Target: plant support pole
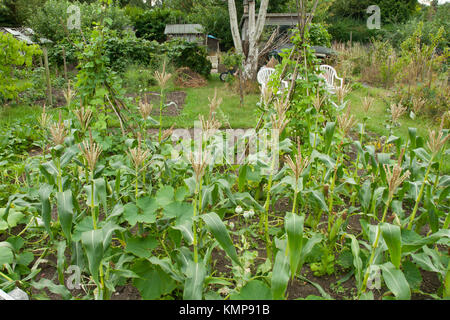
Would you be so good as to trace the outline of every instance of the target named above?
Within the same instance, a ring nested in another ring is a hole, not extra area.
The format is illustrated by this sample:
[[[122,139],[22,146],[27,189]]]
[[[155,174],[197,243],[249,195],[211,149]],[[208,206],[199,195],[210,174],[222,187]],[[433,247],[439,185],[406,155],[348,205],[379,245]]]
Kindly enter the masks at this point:
[[[41,50],[43,50],[44,60],[45,71],[47,87],[48,91],[48,101],[51,106],[53,106],[52,90],[51,83],[50,73],[48,59],[48,52],[46,47],[45,47]]]

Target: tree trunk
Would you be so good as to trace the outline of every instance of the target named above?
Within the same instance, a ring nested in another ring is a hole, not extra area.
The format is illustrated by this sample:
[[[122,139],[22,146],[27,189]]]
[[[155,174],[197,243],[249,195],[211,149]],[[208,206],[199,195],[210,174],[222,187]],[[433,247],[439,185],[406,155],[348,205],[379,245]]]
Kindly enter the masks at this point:
[[[243,53],[241,37],[239,31],[237,16],[237,12],[234,0],[228,0],[228,4],[230,19],[230,23],[231,31],[235,48],[238,54],[242,54]]]
[[[269,0],[262,0],[261,3],[257,19],[256,20],[255,4],[255,0],[249,0],[249,10],[248,33],[248,43],[249,47],[248,52],[243,61],[243,80],[251,80],[256,78],[259,56],[258,43],[264,28]],[[243,54],[242,42],[242,38],[239,32],[235,2],[234,0],[228,0],[231,29],[234,43],[237,53]]]

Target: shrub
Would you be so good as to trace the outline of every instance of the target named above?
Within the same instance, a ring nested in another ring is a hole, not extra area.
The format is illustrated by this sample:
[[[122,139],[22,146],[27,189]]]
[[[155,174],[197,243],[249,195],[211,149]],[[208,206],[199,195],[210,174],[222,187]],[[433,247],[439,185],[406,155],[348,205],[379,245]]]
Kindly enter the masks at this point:
[[[314,46],[318,46],[331,47],[331,36],[323,25],[318,23],[314,23],[310,25],[310,28],[308,32],[308,36],[310,44],[310,45]]]
[[[156,65],[155,60],[158,60],[158,53],[160,49],[160,45],[155,41],[150,41],[143,39],[138,39],[133,33],[129,33],[121,37],[115,36],[108,36],[105,40],[105,49],[109,58],[111,67],[117,71],[122,71],[126,69],[129,64],[137,64],[145,66]]]
[[[333,41],[346,42],[350,40],[350,34],[353,42],[361,42],[366,43],[370,42],[370,39],[377,36],[377,35],[381,34],[381,30],[372,29],[368,29],[365,21],[354,20],[350,18],[341,18],[327,21],[328,25],[328,32],[331,34]]]
[[[26,42],[15,39],[12,35],[0,33],[0,99],[4,100],[7,99],[16,99],[19,93],[25,90],[32,85],[28,82],[23,80],[19,80],[14,73],[17,68],[26,67],[30,67],[33,61],[33,57],[41,54],[42,53],[38,45],[27,45]]]
[[[133,22],[137,37],[152,41],[155,40],[161,43],[166,40],[166,36],[164,33],[166,25],[171,21],[173,21],[176,17],[182,15],[177,11],[161,8],[156,8],[154,9],[145,11],[134,18]]]
[[[212,67],[211,62],[207,58],[207,52],[205,48],[195,43],[185,41],[177,39],[175,39],[162,44],[162,52],[166,54],[171,62],[178,68],[183,67],[189,67],[192,71],[196,72],[205,77],[209,77]]]
[[[330,11],[331,14],[340,18],[343,17],[351,18],[357,20],[365,20],[369,15],[366,13],[366,9],[371,5],[376,5],[380,6],[382,23],[384,24],[396,22],[403,22],[408,20],[413,15],[417,8],[417,0],[399,0],[395,1],[389,0],[336,0]]]
[[[125,14],[123,10],[117,7],[110,6],[103,10],[100,2],[95,2],[91,4],[85,3],[81,3],[77,1],[73,2],[66,0],[48,0],[43,6],[38,8],[30,17],[27,24],[40,36],[56,42],[62,41],[66,37],[68,31],[72,35],[79,35],[79,30],[67,30],[66,25],[70,15],[66,12],[70,5],[77,5],[80,9],[81,17],[81,26],[83,30],[92,27],[94,22],[98,22],[102,19],[110,19],[112,23],[110,27],[112,29],[121,31],[126,29],[126,27],[132,25],[129,19]]]
[[[401,45],[406,39],[411,37],[415,32],[419,23],[423,23],[422,33],[421,34],[420,39],[423,44],[430,45],[432,42],[433,35],[437,34],[442,26],[444,30],[444,34],[437,46],[438,50],[442,52],[445,48],[449,46],[450,38],[450,23],[448,18],[450,15],[450,4],[446,4],[444,5],[440,5],[437,10],[432,16],[427,14],[429,11],[425,12],[420,16],[414,17],[405,23],[392,25],[384,29],[383,37],[391,42],[395,48],[400,49]]]

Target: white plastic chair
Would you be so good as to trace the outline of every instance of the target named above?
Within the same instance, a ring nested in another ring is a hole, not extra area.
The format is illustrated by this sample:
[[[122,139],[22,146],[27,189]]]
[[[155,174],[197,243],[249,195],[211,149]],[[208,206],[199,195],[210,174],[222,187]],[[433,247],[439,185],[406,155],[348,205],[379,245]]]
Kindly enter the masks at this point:
[[[270,79],[270,76],[275,72],[275,68],[262,67],[258,72],[257,76],[257,80],[261,87],[261,93],[264,94],[264,91]],[[281,84],[281,90],[279,91],[283,92],[288,86],[288,82],[282,79]]]
[[[342,88],[343,86],[343,79],[337,76],[337,74],[336,70],[332,67],[328,65],[322,65],[318,68],[325,73],[320,75],[324,78],[327,88],[327,90],[331,93],[335,93],[336,88]],[[336,85],[335,80],[335,79],[340,81],[340,86]]]
[[[276,70],[272,68],[262,67],[258,72],[257,76],[257,80],[261,87],[263,93],[266,86],[270,79],[270,75],[274,73],[275,71]]]

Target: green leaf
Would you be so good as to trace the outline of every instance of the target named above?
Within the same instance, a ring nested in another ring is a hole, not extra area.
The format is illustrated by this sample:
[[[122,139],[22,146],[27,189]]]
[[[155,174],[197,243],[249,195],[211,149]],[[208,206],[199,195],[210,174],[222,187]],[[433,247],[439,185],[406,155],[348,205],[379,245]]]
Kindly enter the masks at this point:
[[[422,281],[422,277],[419,268],[413,263],[409,261],[405,261],[402,266],[403,266],[403,270],[405,277],[409,284],[411,289],[416,290],[420,289],[420,286]]]
[[[143,300],[152,300],[159,299],[163,295],[171,293],[176,287],[176,284],[174,280],[157,266],[153,266],[150,262],[146,261],[139,261],[133,266],[132,271],[141,277],[133,279],[133,284],[139,291],[141,295]]]
[[[226,228],[219,216],[213,212],[212,213],[204,214],[200,216],[205,223],[208,229],[214,236],[220,245],[227,254],[236,264],[241,265],[236,252],[235,248],[233,244]]]
[[[31,284],[35,289],[39,290],[43,290],[46,288],[51,292],[55,294],[60,295],[65,299],[67,300],[71,298],[72,297],[70,291],[63,285],[58,285],[54,284],[51,280],[43,278],[41,278],[39,282],[34,282],[34,280]]]
[[[239,192],[243,192],[245,187],[247,183],[247,170],[248,166],[246,165],[241,165],[239,169],[238,188]]]
[[[27,266],[32,262],[34,261],[34,254],[31,252],[25,251],[27,252],[22,252],[22,253],[17,255],[16,258],[17,264],[25,266]]]
[[[89,268],[91,274],[97,284],[99,283],[99,269],[101,261],[103,257],[103,234],[102,230],[98,229],[89,231],[83,233],[81,239],[83,245],[85,249],[88,260]]]
[[[107,212],[107,199],[106,182],[104,178],[99,178],[94,180],[94,193],[95,199],[99,199],[96,201],[101,203],[103,207],[105,212]]]
[[[203,261],[196,263],[189,261],[188,267],[186,273],[186,279],[184,287],[183,296],[183,300],[201,300],[203,295],[203,285],[205,278],[206,274],[206,270]]]
[[[170,186],[165,186],[158,190],[158,192],[156,194],[156,201],[158,205],[158,206],[163,207],[167,206],[169,204],[174,201],[174,188]]]
[[[285,228],[287,236],[288,242],[288,251],[290,263],[291,276],[294,277],[297,271],[299,264],[302,250],[303,238],[304,216],[299,216],[292,213],[288,213],[285,218]]]
[[[168,257],[165,257],[160,259],[154,256],[148,259],[151,263],[160,267],[166,274],[170,275],[172,279],[179,282],[183,282],[185,277],[181,275],[179,271],[181,271],[175,267],[172,260]]]
[[[450,230],[446,229],[442,229],[435,233],[431,234],[426,237],[422,237],[414,231],[410,230],[402,229],[401,234],[402,232],[402,249],[403,253],[414,251],[426,245],[432,244],[439,240],[449,242],[450,238]]]
[[[399,226],[394,225],[387,223],[382,223],[380,226],[382,235],[385,242],[387,244],[391,260],[394,266],[398,269],[400,268],[401,258],[401,230]]]
[[[47,184],[43,184],[40,188],[39,191],[39,195],[41,203],[41,215],[45,228],[49,234],[51,238],[53,238],[53,234],[51,231],[51,214],[50,195],[53,189],[53,187]]]
[[[103,225],[101,229],[103,234],[103,250],[106,251],[109,247],[110,244],[112,240],[112,237],[115,231],[121,231],[126,230],[110,221],[107,222],[107,223]]]
[[[251,280],[241,289],[239,293],[234,293],[230,295],[230,300],[271,300],[272,296],[270,288],[263,282],[258,280]]]
[[[175,218],[175,225],[182,225],[189,221],[191,221],[193,216],[193,207],[191,203],[183,202],[172,202],[164,208],[163,213],[165,218]]]
[[[80,150],[79,150],[78,146],[75,146],[75,145],[71,147],[66,149],[65,153],[61,156],[60,161],[60,167],[63,168],[69,163],[74,156],[78,154]]]
[[[57,244],[57,266],[58,278],[61,285],[64,285],[64,276],[65,258],[66,242],[64,241],[59,241]]]
[[[85,216],[84,218],[75,225],[74,231],[72,237],[72,241],[77,242],[81,240],[81,236],[84,232],[93,230],[94,229],[93,225],[93,221],[91,216]]]
[[[157,241],[154,237],[148,236],[144,238],[143,237],[129,238],[126,241],[126,246],[125,251],[133,254],[139,257],[144,258],[148,258],[151,256],[151,252],[157,245]]]
[[[123,216],[128,223],[132,226],[136,225],[137,221],[138,223],[139,216],[138,218],[139,212],[139,208],[133,203],[127,203],[123,208],[124,211]]]
[[[372,192],[371,183],[369,179],[363,183],[359,192],[359,197],[361,205],[365,213],[366,212],[369,210],[372,196]]]
[[[13,252],[11,249],[11,248],[4,246],[0,246],[0,269],[5,264],[10,264],[13,262],[14,258]]]
[[[311,238],[305,239],[307,238],[303,238],[303,245],[299,264],[299,268],[301,268],[303,264],[311,253],[312,253],[314,248],[316,244],[320,243],[322,241],[323,237],[322,235],[318,233],[314,233]]]
[[[336,123],[334,122],[327,122],[325,129],[325,133],[324,137],[325,139],[325,143],[324,152],[328,154],[329,149],[331,145],[336,125]]]
[[[314,205],[318,207],[322,210],[326,212],[328,212],[328,208],[324,198],[323,193],[318,191],[319,190],[311,190],[307,192],[310,196],[309,199]]]
[[[12,236],[7,239],[7,241],[10,245],[11,244],[12,247],[14,252],[19,252],[20,249],[24,246],[25,242],[26,241],[22,238],[17,236]]]
[[[444,276],[445,271],[444,267],[440,261],[439,256],[437,256],[437,253],[424,246],[423,248],[425,252],[416,254],[411,254],[413,261],[423,269],[427,271],[434,272],[438,273]]]
[[[60,222],[62,230],[69,243],[71,240],[71,233],[73,217],[74,213],[73,208],[73,201],[72,194],[71,190],[67,190],[63,192],[56,192],[57,205],[57,209]]]
[[[189,193],[189,192],[188,188],[182,186],[178,188],[177,189],[175,193],[175,201],[177,201],[182,202],[186,197]]]
[[[431,159],[431,155],[423,148],[416,148],[418,149],[414,149],[414,151],[415,155],[427,164],[428,164]]]
[[[186,221],[182,224],[177,224],[176,226],[172,226],[173,229],[178,230],[180,231],[183,236],[184,239],[188,245],[192,245],[193,243],[193,239],[192,222],[190,221]]]
[[[380,266],[382,272],[385,284],[398,300],[408,300],[411,298],[411,294],[409,285],[402,271],[394,266],[391,262],[388,262]]]
[[[12,228],[18,225],[20,222],[25,216],[22,212],[11,209],[7,217],[7,222],[10,228]]]
[[[139,198],[136,203],[138,208],[142,209],[142,213],[139,213],[137,217],[137,221],[143,223],[154,223],[156,220],[156,212],[158,208],[158,206],[155,199],[154,198],[146,197],[142,197],[144,198]]]
[[[358,288],[361,288],[362,282],[362,267],[363,269],[362,261],[360,257],[360,250],[358,241],[354,235],[347,234],[346,236],[350,238],[351,240],[351,248],[353,256],[353,264],[355,268],[355,276]]]
[[[286,255],[284,251],[280,250],[277,253],[272,273],[271,283],[272,299],[277,300],[284,299],[285,292],[289,281],[289,274],[290,270],[289,263],[289,259]]]
[[[46,178],[49,184],[51,185],[55,185],[57,174],[58,176],[58,170],[54,162],[52,161],[48,161],[50,162],[43,163],[43,164],[39,166],[39,168],[41,172]]]

